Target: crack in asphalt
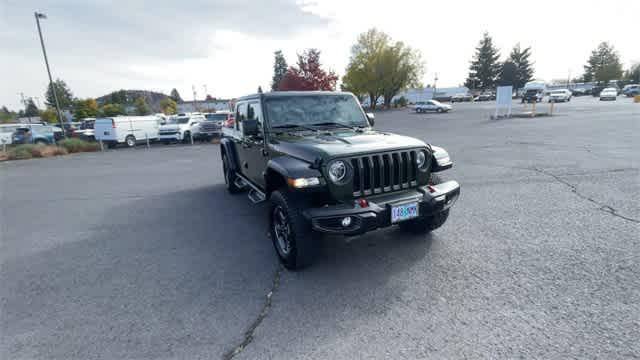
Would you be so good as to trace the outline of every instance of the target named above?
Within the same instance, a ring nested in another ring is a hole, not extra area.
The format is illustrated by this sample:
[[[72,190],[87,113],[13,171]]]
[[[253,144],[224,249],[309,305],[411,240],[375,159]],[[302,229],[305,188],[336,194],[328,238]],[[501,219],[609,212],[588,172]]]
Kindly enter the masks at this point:
[[[226,360],[230,360],[240,353],[253,341],[255,332],[258,327],[268,315],[272,305],[272,298],[275,292],[278,290],[283,269],[282,265],[279,264],[274,275],[271,287],[266,296],[265,302],[260,313],[253,321],[245,332],[242,341],[232,349],[223,355],[222,359]]]
[[[640,223],[640,220],[622,215],[618,213],[616,209],[606,204],[601,203],[594,199],[590,197],[579,192],[576,185],[570,183],[556,175],[538,168],[533,167],[528,169],[553,178],[558,182],[570,188],[572,193],[581,198],[599,206],[598,210],[628,221],[635,223]]]

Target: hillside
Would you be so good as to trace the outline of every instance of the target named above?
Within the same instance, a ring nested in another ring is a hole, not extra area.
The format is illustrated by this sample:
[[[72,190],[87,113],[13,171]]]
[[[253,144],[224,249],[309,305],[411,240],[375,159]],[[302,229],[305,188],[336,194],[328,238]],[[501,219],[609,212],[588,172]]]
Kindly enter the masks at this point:
[[[170,96],[157,92],[145,90],[119,90],[96,98],[97,103],[101,106],[107,103],[120,103],[126,105],[133,105],[134,101],[139,97],[144,97],[147,103],[154,112],[160,112],[160,102]]]

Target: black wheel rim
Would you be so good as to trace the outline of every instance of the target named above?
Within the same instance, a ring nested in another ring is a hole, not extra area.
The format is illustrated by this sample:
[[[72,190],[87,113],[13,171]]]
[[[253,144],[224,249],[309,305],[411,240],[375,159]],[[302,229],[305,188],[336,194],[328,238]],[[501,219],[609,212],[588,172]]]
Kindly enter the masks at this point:
[[[276,247],[280,255],[285,258],[290,254],[291,250],[291,230],[288,219],[285,212],[282,207],[279,205],[274,207],[272,215],[272,223],[273,231],[275,238]]]

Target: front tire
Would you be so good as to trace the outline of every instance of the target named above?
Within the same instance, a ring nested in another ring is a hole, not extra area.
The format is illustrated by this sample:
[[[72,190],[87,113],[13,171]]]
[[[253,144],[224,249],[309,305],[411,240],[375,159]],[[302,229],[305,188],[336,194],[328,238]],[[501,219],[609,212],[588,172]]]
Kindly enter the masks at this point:
[[[271,193],[271,203],[269,215],[269,221],[270,233],[274,247],[280,260],[287,269],[292,270],[301,269],[312,264],[317,253],[317,240],[316,235],[312,230],[310,225],[302,214],[304,208],[306,203],[302,195],[288,192],[286,189],[281,189]]]
[[[191,139],[190,140],[191,134],[189,131],[186,131],[183,136],[183,140],[182,142],[186,144],[189,143],[190,143]]]
[[[428,216],[406,221],[399,224],[400,229],[415,234],[425,234],[442,227],[448,218],[450,209],[447,209],[438,213]],[[429,185],[436,185],[443,182],[439,176],[435,174],[431,174]]]

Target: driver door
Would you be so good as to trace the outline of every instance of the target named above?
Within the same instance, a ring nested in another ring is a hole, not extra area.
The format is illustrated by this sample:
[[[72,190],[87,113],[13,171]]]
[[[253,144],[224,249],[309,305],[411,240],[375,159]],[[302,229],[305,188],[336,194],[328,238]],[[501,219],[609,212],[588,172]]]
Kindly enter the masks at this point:
[[[251,101],[247,103],[247,109],[246,116],[247,120],[256,120],[258,123],[259,134],[252,137],[243,137],[242,144],[243,150],[243,159],[245,162],[243,171],[250,180],[255,184],[264,189],[266,184],[265,183],[264,174],[269,158],[264,146],[264,137],[263,118],[260,103],[259,101]]]

